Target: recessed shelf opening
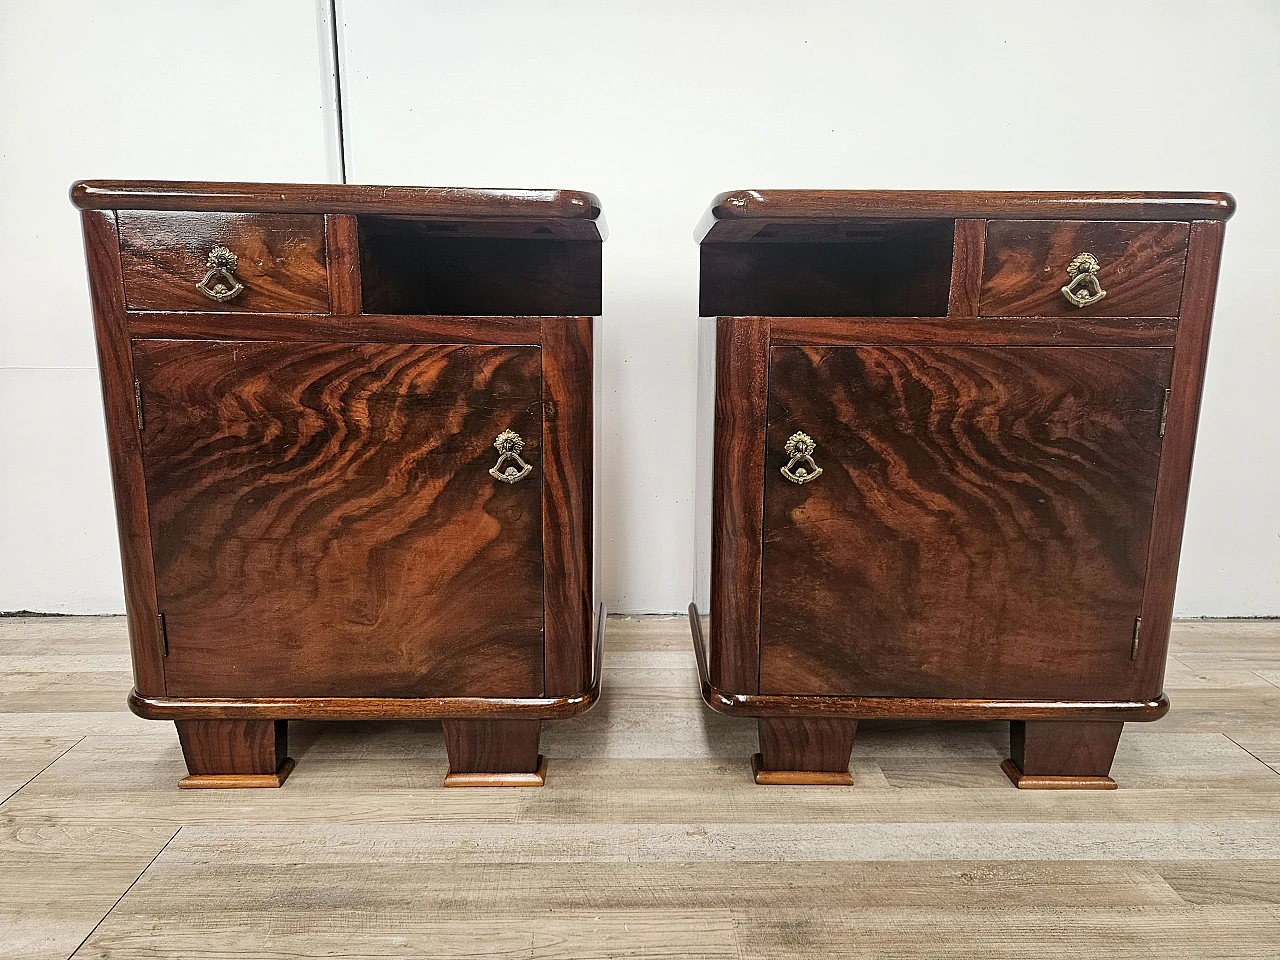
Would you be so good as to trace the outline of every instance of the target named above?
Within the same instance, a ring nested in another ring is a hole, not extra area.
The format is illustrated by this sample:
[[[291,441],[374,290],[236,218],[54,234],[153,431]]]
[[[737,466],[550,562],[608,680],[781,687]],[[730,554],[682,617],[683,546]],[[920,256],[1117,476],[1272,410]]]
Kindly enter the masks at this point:
[[[363,312],[389,314],[499,316],[595,316],[601,312],[601,243],[597,240],[565,239],[555,225],[535,222],[452,222],[364,216],[358,218]]]
[[[748,239],[731,242],[706,242],[701,245],[700,315],[705,316],[947,316],[955,226],[955,220],[853,220],[822,223],[766,223]]]

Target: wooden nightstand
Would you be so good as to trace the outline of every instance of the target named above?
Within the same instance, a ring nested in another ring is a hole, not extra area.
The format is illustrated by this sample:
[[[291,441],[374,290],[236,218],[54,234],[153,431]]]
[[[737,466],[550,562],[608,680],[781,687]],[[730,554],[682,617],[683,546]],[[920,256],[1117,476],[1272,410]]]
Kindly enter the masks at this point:
[[[593,503],[596,316],[600,311],[602,222],[597,198],[584,192],[355,186],[82,181],[71,189],[83,218],[121,545],[135,679],[130,705],[142,717],[176,721],[189,773],[182,786],[278,786],[288,774],[288,719],[443,719],[452,784],[541,784],[544,766],[538,748],[541,720],[570,717],[590,707],[598,694],[604,613],[596,607]]]
[[[858,718],[941,718],[1011,720],[1011,751],[1004,769],[1019,787],[1111,788],[1110,768],[1124,721],[1156,720],[1169,708],[1161,686],[1223,227],[1235,204],[1226,194],[1126,194],[742,191],[717,196],[702,226],[697,578],[691,616],[706,702],[716,711],[758,719],[757,783],[849,783],[848,763]]]

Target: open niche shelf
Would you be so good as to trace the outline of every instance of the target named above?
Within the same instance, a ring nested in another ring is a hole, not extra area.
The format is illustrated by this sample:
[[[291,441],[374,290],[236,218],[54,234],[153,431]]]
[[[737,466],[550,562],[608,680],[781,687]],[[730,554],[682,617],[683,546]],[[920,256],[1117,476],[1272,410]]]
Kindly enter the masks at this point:
[[[905,316],[938,317],[947,315],[955,220],[867,220],[821,223],[765,224],[747,239],[701,243],[700,316]]]
[[[554,223],[454,222],[388,217],[360,216],[358,222],[364,312],[385,314],[456,315],[597,316],[601,311],[601,242],[561,236],[565,229]]]

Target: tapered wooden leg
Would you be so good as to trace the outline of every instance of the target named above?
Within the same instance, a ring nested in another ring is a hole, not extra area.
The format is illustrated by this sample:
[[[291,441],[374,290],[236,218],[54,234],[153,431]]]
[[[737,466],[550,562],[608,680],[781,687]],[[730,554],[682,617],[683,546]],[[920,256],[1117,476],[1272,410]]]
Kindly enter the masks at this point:
[[[542,786],[545,779],[545,758],[538,753],[541,720],[443,720],[444,732],[449,761],[449,770],[444,782],[445,786]]]
[[[1123,722],[1099,721],[1038,721],[1013,721],[1010,728],[1011,758],[1003,762],[1002,769],[1020,789],[1115,789],[1116,785],[1109,773],[1123,728]]]
[[[294,761],[287,757],[287,721],[190,720],[175,722],[189,774],[178,784],[183,789],[218,788],[280,787],[293,769]]]
[[[752,766],[756,783],[770,785],[852,785],[853,781],[848,769],[856,728],[856,721],[821,718],[792,719],[758,718],[760,752],[752,757]]]

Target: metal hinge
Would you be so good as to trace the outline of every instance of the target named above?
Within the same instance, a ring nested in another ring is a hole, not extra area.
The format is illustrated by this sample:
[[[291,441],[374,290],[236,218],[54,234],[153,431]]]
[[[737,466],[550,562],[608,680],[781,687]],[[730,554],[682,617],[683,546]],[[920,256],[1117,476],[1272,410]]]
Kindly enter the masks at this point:
[[[138,429],[140,433],[144,430],[145,424],[143,410],[142,394],[139,380],[134,379],[134,395],[136,416]]]
[[[1142,621],[1142,617],[1136,617],[1132,636],[1131,655],[1131,659],[1136,659],[1140,640],[1140,634]]]
[[[1162,409],[1160,418],[1159,429],[1159,437],[1163,438],[1166,431],[1167,418],[1170,399],[1170,389],[1165,389]]]
[[[167,629],[165,620],[165,616],[162,612],[157,614],[159,634],[162,646],[162,656],[166,658],[169,654],[169,647],[167,635]]]

